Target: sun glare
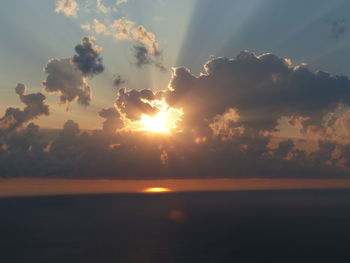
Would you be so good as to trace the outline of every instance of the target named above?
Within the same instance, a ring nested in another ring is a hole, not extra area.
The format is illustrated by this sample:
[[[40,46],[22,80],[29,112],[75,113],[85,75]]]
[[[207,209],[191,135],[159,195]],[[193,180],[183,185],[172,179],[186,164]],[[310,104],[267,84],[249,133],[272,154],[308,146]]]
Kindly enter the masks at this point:
[[[152,116],[147,115],[143,114],[141,117],[140,123],[142,126],[144,130],[146,130],[154,132],[162,132],[166,133],[170,131],[169,127],[167,127],[167,121],[165,115],[164,117],[164,112],[159,112],[158,114],[152,117]]]
[[[147,188],[142,191],[145,193],[160,193],[171,192],[172,190],[168,188],[162,187],[149,187],[151,188]]]
[[[151,103],[151,105],[159,109],[159,111],[156,115],[152,116],[146,114],[142,114],[140,120],[136,122],[137,129],[139,130],[160,133],[169,133],[177,128],[177,122],[183,114],[182,110],[170,107],[164,100],[156,100]]]

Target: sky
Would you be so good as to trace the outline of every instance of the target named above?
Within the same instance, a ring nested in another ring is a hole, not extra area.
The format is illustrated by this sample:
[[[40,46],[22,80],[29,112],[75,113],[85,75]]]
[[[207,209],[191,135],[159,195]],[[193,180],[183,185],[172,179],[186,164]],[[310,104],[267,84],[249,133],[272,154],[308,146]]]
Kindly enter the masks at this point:
[[[149,179],[233,177],[312,178],[346,177],[349,173],[350,91],[350,32],[349,2],[345,0],[280,1],[276,0],[178,0],[49,0],[25,1],[13,0],[5,3],[0,11],[0,29],[2,36],[0,47],[0,93],[0,177],[6,177],[115,178]]]

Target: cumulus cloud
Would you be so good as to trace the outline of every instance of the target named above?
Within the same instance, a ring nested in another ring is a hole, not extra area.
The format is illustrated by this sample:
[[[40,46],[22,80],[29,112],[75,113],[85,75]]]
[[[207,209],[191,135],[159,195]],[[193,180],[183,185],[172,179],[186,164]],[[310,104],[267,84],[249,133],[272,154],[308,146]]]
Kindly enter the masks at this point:
[[[119,31],[116,35],[115,33],[115,38],[123,40],[125,39],[127,40],[131,40],[133,39],[132,30],[134,27],[134,25],[135,23],[131,21],[124,17],[121,18],[116,20],[115,20],[112,26],[113,27],[118,29]]]
[[[155,34],[149,31],[142,25],[136,26],[134,22],[124,17],[114,21],[112,28],[115,28],[119,31],[114,35],[117,39],[126,40],[130,40],[138,42],[134,47],[134,56],[136,60],[136,65],[140,67],[144,65],[150,64],[156,66],[162,71],[166,70],[160,61],[161,51],[160,52],[158,41],[157,43]]]
[[[299,116],[305,120],[301,123],[303,129],[314,126],[322,129],[324,117],[337,108],[339,104],[350,104],[350,80],[344,76],[334,76],[323,71],[313,72],[302,66],[293,67],[288,59],[280,58],[272,54],[265,54],[258,56],[248,51],[244,51],[234,59],[220,58],[214,59],[206,63],[204,75],[196,76],[191,74],[189,70],[182,67],[174,69],[173,76],[167,96],[168,102],[172,105],[181,105],[186,113],[185,119],[188,125],[198,125],[207,126],[207,121],[219,114],[223,114],[228,108],[235,108],[240,116],[239,122],[245,127],[246,131],[254,131],[259,132],[276,130],[278,122],[284,116]]]
[[[15,91],[19,97],[21,102],[26,106],[23,109],[10,107],[6,109],[4,116],[0,120],[0,135],[6,135],[12,132],[21,127],[26,123],[43,115],[49,115],[49,106],[45,102],[46,97],[42,93],[38,92],[38,93],[25,94],[27,88],[21,83],[16,86]]]
[[[104,68],[102,58],[100,54],[102,49],[98,46],[94,44],[94,39],[92,38],[85,37],[82,39],[82,43],[75,46],[75,50],[77,54],[73,56],[72,61],[83,74],[83,75],[88,76],[86,75],[92,76],[99,73],[103,72]]]
[[[145,45],[149,51],[153,56],[158,56],[160,55],[160,51],[158,49],[158,44],[156,41],[155,34],[146,30],[144,26],[141,25],[134,28],[132,28],[131,34],[133,35],[134,39]]]
[[[56,0],[55,5],[56,3],[55,11],[58,13],[64,13],[66,16],[75,17],[77,16],[78,7],[78,3],[74,0]]]
[[[44,70],[47,75],[46,79],[43,83],[46,91],[50,93],[58,93],[60,96],[59,101],[63,104],[72,102],[76,101],[82,105],[89,105],[91,98],[91,90],[87,83],[87,81],[83,74],[75,65],[69,57],[65,59],[51,59],[46,66]],[[88,66],[87,70],[89,71],[92,69]],[[80,62],[83,66],[84,61]]]
[[[142,67],[146,65],[153,65],[161,71],[166,71],[165,67],[162,63],[162,52],[160,51],[159,44],[156,39],[155,34],[149,31],[142,25],[134,25],[136,23],[124,17],[120,18],[121,19],[114,20],[113,24],[104,24],[96,18],[91,23],[82,24],[81,28],[86,31],[91,31],[97,34],[110,35],[114,37],[119,40],[127,40],[133,42],[133,55],[135,59],[135,63],[138,67]]]
[[[103,128],[102,130],[108,133],[112,133],[111,134],[115,133],[116,130],[122,128],[123,126],[123,122],[119,113],[114,106],[109,108],[103,109],[99,112],[99,115],[100,117],[105,119],[104,123],[103,124]]]
[[[48,93],[57,93],[60,95],[59,102],[63,104],[70,103],[77,101],[77,103],[86,106],[90,104],[91,98],[91,90],[87,82],[87,77],[92,77],[97,74],[103,72],[104,68],[102,58],[100,54],[101,52],[101,48],[94,44],[94,39],[87,37],[83,38],[81,43],[75,46],[76,55],[71,58],[57,59],[50,59],[44,70],[47,75],[46,80],[42,83]]]
[[[77,122],[67,121],[62,129],[48,141],[44,139],[37,126],[29,125],[26,129],[20,130],[28,120],[46,113],[42,110],[37,110],[28,118],[17,118],[16,114],[6,113],[0,123],[1,128],[16,120],[22,124],[13,129],[11,135],[0,141],[0,174],[4,176],[23,174],[24,168],[28,171],[27,175],[100,177],[107,178],[147,178],[230,177],[311,177],[347,177],[350,169],[350,138],[348,134],[349,128],[350,81],[348,77],[333,75],[320,71],[312,71],[304,65],[294,66],[290,60],[271,54],[256,55],[248,51],[244,51],[235,58],[214,58],[206,63],[202,74],[196,75],[184,67],[175,68],[168,89],[160,91],[119,89],[115,104],[100,111],[101,129],[90,131],[81,131]],[[139,121],[143,114],[154,116],[160,111],[153,102],[157,100],[163,100],[172,107],[183,110],[183,115],[179,122],[180,129],[167,135],[150,133],[138,130],[125,129],[128,122]],[[61,87],[67,83],[67,76],[61,72],[68,68],[71,74],[71,66],[80,74],[78,80],[83,79],[83,73],[69,60],[52,60],[54,70],[48,70],[51,85]],[[37,109],[42,107],[31,107],[29,102],[36,101],[35,105],[43,104],[43,100],[26,97],[23,86],[19,85],[15,90],[26,106],[22,111],[29,107]],[[281,133],[281,120],[285,121],[288,129],[293,129],[299,131],[298,136]],[[64,89],[58,87],[55,91],[66,94]],[[79,86],[77,80],[71,84],[69,80],[69,85]],[[75,93],[69,98],[78,99],[78,95]],[[308,148],[309,143],[315,144],[314,149]],[[26,163],[27,167],[23,167],[19,163]],[[8,159],[13,160],[10,164],[6,163]],[[306,149],[301,148],[301,144],[306,145]]]
[[[118,91],[117,99],[116,100],[116,104],[118,108],[122,113],[126,115],[127,118],[134,120],[138,120],[142,114],[153,115],[158,112],[158,109],[149,103],[154,100],[155,96],[153,92],[149,90],[145,89],[141,90],[131,90],[127,91],[127,90],[123,88]]]

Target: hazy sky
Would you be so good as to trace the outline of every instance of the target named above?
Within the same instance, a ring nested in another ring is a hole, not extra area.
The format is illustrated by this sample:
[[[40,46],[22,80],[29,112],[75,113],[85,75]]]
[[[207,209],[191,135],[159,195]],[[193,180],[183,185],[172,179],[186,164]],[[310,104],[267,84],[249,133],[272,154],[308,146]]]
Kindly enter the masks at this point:
[[[311,68],[325,70],[335,74],[349,74],[350,53],[349,18],[348,12],[350,5],[349,1],[343,0],[328,1],[324,0],[298,1],[256,0],[249,1],[239,0],[202,0],[198,1],[190,0],[173,1],[169,0],[144,1],[130,0],[117,6],[116,0],[105,0],[101,3],[108,8],[117,8],[105,14],[99,10],[95,0],[79,1],[76,17],[55,12],[55,0],[20,1],[7,1],[0,11],[0,28],[1,32],[0,57],[2,62],[0,66],[1,77],[0,88],[0,110],[4,111],[6,107],[18,105],[18,99],[13,90],[18,82],[26,84],[32,92],[42,90],[42,81],[46,78],[43,70],[49,59],[71,57],[74,53],[74,46],[85,36],[95,35],[97,44],[103,48],[102,54],[106,70],[90,82],[93,96],[89,107],[74,105],[69,113],[64,106],[56,106],[57,96],[53,94],[48,96],[51,107],[51,116],[37,121],[43,127],[61,127],[67,119],[79,120],[80,126],[88,129],[100,127],[101,122],[96,112],[114,102],[116,88],[112,87],[113,74],[120,74],[127,81],[127,88],[161,90],[166,88],[171,76],[170,68],[174,66],[185,66],[195,73],[203,71],[203,64],[212,56],[222,56],[233,58],[242,50],[247,49],[259,54],[267,52],[271,52],[281,57],[291,58],[295,64],[303,62],[308,63]],[[137,25],[142,25],[149,31],[154,33],[162,54],[163,63],[169,70],[163,73],[152,67],[136,68],[132,62],[132,45],[127,41],[118,39],[91,31],[87,32],[80,27],[88,23],[93,24],[94,18],[106,25],[123,16]]]
[[[0,176],[35,176],[116,177],[136,178],[237,177],[312,177],[347,176],[350,170],[350,49],[350,2],[345,0],[312,0],[308,1],[254,0],[56,0],[14,1],[5,2],[0,11],[0,48],[0,93]]]

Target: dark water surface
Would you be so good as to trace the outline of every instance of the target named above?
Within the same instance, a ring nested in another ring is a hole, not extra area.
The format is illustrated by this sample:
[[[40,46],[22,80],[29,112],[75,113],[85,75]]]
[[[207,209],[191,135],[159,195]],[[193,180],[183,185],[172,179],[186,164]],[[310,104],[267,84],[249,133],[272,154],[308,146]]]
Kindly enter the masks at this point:
[[[39,197],[16,198],[0,199],[0,263],[22,262],[69,263],[111,262],[118,263],[148,262],[177,263],[238,262],[350,262],[350,191],[346,190],[305,190],[301,191],[253,191],[156,194],[127,194]]]

